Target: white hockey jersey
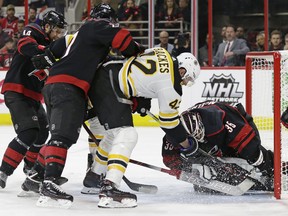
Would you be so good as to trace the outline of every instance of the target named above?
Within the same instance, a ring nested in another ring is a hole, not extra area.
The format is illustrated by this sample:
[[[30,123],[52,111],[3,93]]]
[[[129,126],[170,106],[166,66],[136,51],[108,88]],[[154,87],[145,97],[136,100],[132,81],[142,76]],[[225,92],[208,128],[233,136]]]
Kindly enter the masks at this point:
[[[140,96],[148,98],[158,98],[160,127],[170,129],[176,127],[179,123],[178,109],[181,101],[181,95],[178,94],[174,88],[174,73],[178,73],[178,71],[174,71],[174,66],[172,58],[168,52],[162,48],[158,47],[145,50],[145,52],[139,56],[129,58],[124,64],[119,74],[119,85],[122,91],[127,98]]]

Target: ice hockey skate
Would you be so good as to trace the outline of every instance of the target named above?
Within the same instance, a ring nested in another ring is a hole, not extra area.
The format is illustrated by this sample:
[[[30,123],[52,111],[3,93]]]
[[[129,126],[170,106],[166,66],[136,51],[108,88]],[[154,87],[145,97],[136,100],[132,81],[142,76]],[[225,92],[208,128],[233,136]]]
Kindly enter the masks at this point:
[[[39,196],[39,190],[43,180],[44,179],[40,178],[37,172],[34,172],[27,176],[25,180],[21,186],[22,190],[17,196],[20,197],[32,197]]]
[[[43,178],[40,178],[37,172],[36,172],[32,170],[31,169],[30,174],[28,174],[25,180],[21,186],[22,190],[17,196],[20,197],[32,197],[39,196],[39,192],[41,184],[42,184]],[[63,177],[59,177],[59,178],[54,180],[54,183],[58,184],[56,185],[61,185],[67,182],[68,180],[67,178]]]
[[[99,194],[99,193],[103,179],[103,175],[97,175],[97,174],[93,172],[89,169],[86,174],[85,179],[84,177],[83,184],[84,186],[81,192],[83,194],[93,194],[91,195]]]
[[[0,186],[1,188],[5,188],[6,186],[6,182],[8,177],[7,174],[3,173],[5,172],[0,171]]]
[[[90,153],[89,152],[87,159],[87,169],[85,177],[83,181],[83,188],[81,191],[82,194],[88,194],[92,195],[99,194],[100,189],[103,181],[103,176],[98,175],[95,173],[91,171],[92,166],[93,162],[93,155]]]
[[[40,188],[40,196],[36,204],[37,206],[42,207],[53,207],[64,208],[66,209],[71,207],[73,200],[73,196],[69,194],[68,194],[61,189],[61,187],[54,182],[55,179],[44,180]]]
[[[107,180],[105,180],[99,194],[99,199],[98,207],[103,208],[129,208],[136,207],[137,205],[137,196],[134,194],[118,190],[113,183]]]

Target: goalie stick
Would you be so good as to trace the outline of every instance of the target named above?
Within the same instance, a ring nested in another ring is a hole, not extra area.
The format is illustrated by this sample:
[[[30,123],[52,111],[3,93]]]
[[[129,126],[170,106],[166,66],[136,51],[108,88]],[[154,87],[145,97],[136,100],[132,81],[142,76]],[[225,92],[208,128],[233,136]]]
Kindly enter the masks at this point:
[[[142,184],[134,182],[129,181],[124,175],[123,178],[124,181],[131,190],[140,192],[153,194],[157,193],[158,189],[157,186],[153,185]],[[94,135],[85,123],[83,123],[83,126],[86,131],[89,135],[95,144],[99,145],[99,144],[95,136]]]
[[[194,172],[188,172],[180,170],[171,170],[159,167],[130,159],[130,162],[138,165],[158,171],[169,174],[169,175],[176,176],[176,178],[182,181],[188,182],[193,184],[196,185],[207,188],[224,193],[229,195],[236,196],[242,195],[250,189],[254,184],[254,182],[247,178],[237,185],[233,185],[213,179],[207,181],[199,177],[199,174],[198,174]]]

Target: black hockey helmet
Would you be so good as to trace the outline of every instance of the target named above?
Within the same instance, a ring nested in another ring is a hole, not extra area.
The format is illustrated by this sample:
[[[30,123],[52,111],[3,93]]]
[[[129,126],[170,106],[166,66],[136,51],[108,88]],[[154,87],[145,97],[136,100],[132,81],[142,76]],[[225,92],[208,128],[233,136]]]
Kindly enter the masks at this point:
[[[57,12],[53,10],[49,11],[43,15],[42,26],[46,26],[44,25],[48,24],[54,27],[58,27],[62,29],[66,28],[67,27],[67,23],[65,21],[64,16],[60,13]]]
[[[93,18],[98,19],[102,18],[103,19],[107,19],[111,22],[114,23],[118,23],[117,16],[115,11],[109,4],[101,3],[91,9],[90,13],[90,17]]]

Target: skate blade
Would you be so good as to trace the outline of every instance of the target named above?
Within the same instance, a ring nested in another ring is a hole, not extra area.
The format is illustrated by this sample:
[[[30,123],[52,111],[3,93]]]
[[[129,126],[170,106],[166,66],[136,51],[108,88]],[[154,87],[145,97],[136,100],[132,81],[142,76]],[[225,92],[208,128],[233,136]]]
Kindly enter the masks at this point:
[[[17,194],[17,197],[39,197],[39,193],[38,193],[31,191],[25,191],[23,190]]]
[[[47,207],[60,208],[67,209],[71,207],[72,205],[72,201],[64,199],[53,199],[49,197],[45,196],[40,196],[36,204],[36,206],[41,207]]]
[[[6,187],[6,183],[0,180],[0,189],[4,189]]]
[[[103,197],[99,199],[98,207],[103,208],[132,208],[137,206],[137,201],[134,199],[122,199],[121,202],[114,201],[113,198],[107,197]]]
[[[81,191],[82,194],[96,195],[99,194],[100,188],[93,188],[83,187],[83,189]]]

